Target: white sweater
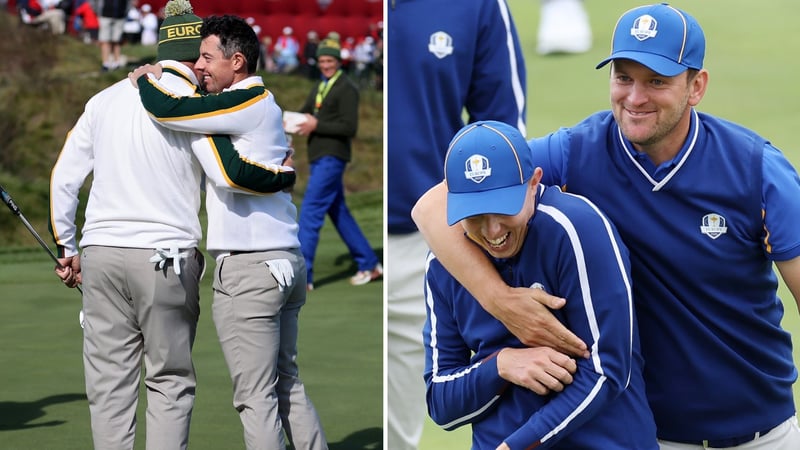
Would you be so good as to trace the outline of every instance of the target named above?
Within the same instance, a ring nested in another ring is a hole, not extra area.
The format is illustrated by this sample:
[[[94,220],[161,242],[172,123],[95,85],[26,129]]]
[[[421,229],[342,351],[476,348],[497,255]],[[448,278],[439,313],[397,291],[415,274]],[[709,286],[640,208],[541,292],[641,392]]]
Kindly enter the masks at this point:
[[[280,165],[289,150],[282,122],[282,112],[276,103],[273,95],[264,88],[263,81],[259,76],[252,76],[236,83],[221,93],[208,95],[201,98],[178,97],[169,93],[169,86],[160,86],[162,82],[150,79],[153,89],[140,83],[144,98],[148,94],[157,106],[170,105],[159,109],[165,114],[149,110],[163,126],[176,130],[215,134],[229,134],[234,145],[244,159],[266,165]],[[297,213],[289,193],[284,192],[262,195],[250,195],[231,191],[212,185],[207,188],[206,205],[208,213],[207,248],[210,254],[215,257],[233,251],[256,251],[299,248]],[[230,91],[238,90],[238,94],[228,95]]]
[[[202,234],[199,218],[201,171],[191,151],[192,135],[164,129],[153,122],[140,102],[139,94],[127,78],[97,93],[87,103],[84,112],[68,135],[51,175],[51,226],[54,238],[64,257],[78,253],[75,219],[78,202],[78,192],[91,171],[93,175],[80,246],[99,245],[138,248],[187,248],[197,246]],[[183,95],[194,95],[196,78],[185,66],[179,65],[186,78],[164,73],[161,82]]]

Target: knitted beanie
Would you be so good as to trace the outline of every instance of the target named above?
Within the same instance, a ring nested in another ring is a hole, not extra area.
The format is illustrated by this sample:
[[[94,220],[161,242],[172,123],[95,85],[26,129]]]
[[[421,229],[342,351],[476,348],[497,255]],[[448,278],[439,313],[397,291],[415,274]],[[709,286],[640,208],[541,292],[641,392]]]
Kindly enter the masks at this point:
[[[157,60],[194,61],[198,59],[201,39],[200,32],[202,19],[193,14],[193,8],[188,0],[170,0],[165,7],[165,17],[160,27],[157,54]]]
[[[340,45],[339,41],[331,38],[327,38],[320,42],[317,51],[317,57],[324,56],[331,56],[337,59],[341,60]]]

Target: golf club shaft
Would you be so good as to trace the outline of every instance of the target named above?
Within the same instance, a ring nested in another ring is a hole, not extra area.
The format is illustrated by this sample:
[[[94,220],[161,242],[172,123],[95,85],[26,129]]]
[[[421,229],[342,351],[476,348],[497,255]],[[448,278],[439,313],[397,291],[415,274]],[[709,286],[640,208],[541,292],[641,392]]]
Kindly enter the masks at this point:
[[[59,269],[64,269],[64,266],[59,262],[58,258],[26,218],[19,208],[5,189],[0,184],[0,196],[12,212],[14,214],[19,217],[28,230],[36,239],[41,246],[49,255],[56,264]],[[82,293],[80,286],[76,286],[78,291]]]

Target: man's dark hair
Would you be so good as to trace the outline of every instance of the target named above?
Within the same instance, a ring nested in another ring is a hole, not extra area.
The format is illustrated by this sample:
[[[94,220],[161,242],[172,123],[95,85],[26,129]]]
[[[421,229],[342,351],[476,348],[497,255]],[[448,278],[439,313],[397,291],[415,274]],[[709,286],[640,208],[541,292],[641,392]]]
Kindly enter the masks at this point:
[[[246,59],[248,74],[255,73],[259,56],[259,44],[258,39],[253,29],[245,20],[240,17],[231,15],[224,15],[222,16],[210,16],[204,19],[202,25],[200,33],[202,39],[212,35],[216,35],[220,41],[220,48],[223,54],[226,58],[230,58],[237,52],[242,53]]]

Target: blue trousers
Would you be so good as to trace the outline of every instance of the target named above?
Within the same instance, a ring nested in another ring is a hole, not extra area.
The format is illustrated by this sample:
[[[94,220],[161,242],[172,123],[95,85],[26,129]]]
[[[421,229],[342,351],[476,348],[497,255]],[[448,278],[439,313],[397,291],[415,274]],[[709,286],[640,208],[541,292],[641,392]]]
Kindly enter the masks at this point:
[[[343,176],[347,162],[332,156],[325,156],[311,162],[309,179],[301,206],[299,218],[299,237],[302,252],[306,262],[308,284],[313,282],[313,263],[319,240],[319,234],[325,219],[328,214],[332,222],[358,266],[358,270],[371,270],[378,264],[378,258],[346,205],[344,191]]]

